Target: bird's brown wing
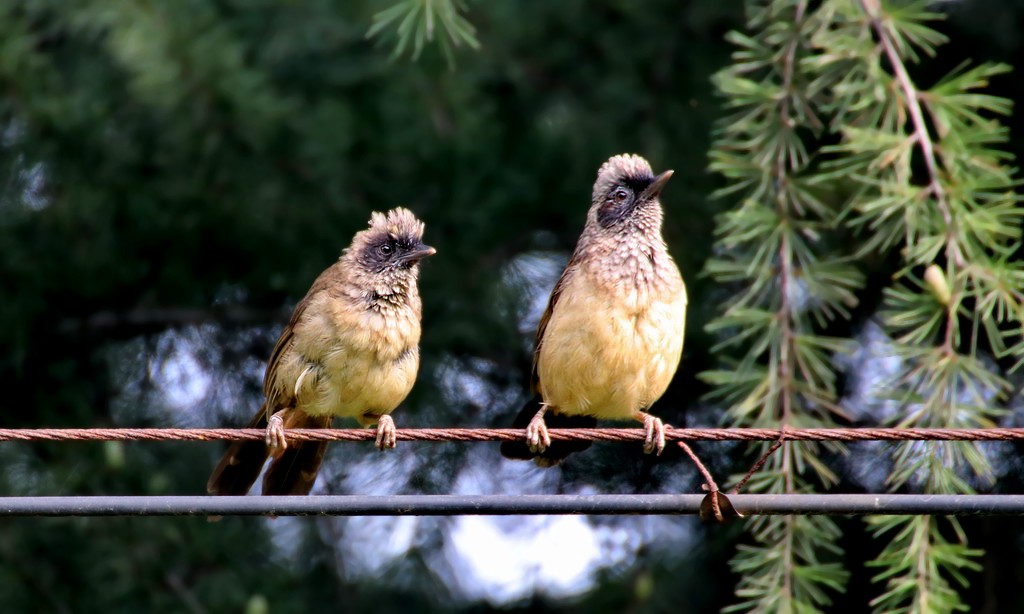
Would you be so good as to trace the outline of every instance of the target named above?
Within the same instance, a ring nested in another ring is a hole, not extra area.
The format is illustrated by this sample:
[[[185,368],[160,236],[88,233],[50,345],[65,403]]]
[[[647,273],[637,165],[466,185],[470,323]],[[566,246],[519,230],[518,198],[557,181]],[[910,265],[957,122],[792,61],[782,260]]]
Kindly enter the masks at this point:
[[[546,308],[539,322],[536,337],[530,384],[532,396],[520,410],[513,422],[512,428],[525,428],[540,408],[541,402],[538,367],[538,361],[547,326],[554,309],[564,290],[578,269],[579,256],[578,252],[574,252],[553,289]],[[587,449],[591,445],[591,441],[555,441],[542,453],[538,454],[530,451],[526,443],[521,441],[504,441],[500,447],[502,455],[508,458],[525,460],[534,459],[537,464],[543,467],[555,466],[569,454]],[[549,412],[545,417],[545,422],[549,428],[583,428],[596,426],[596,419],[589,416],[566,416]]]
[[[334,284],[341,275],[340,261],[324,270],[314,281],[306,295],[297,304],[287,325],[282,332],[273,349],[264,375],[263,390],[267,401],[266,406],[267,412],[272,413],[283,407],[285,399],[280,399],[280,388],[275,386],[276,374],[280,360],[289,346],[294,336],[295,327],[299,322],[314,297]]]
[[[288,323],[273,348],[264,377],[264,392],[266,400],[248,424],[248,428],[265,428],[271,414],[291,404],[292,399],[281,396],[291,392],[274,385],[278,364],[292,341],[295,328],[315,295],[328,288],[341,273],[340,266],[336,263],[321,273],[313,283],[306,295],[296,306]],[[245,495],[261,472],[269,453],[264,441],[241,441],[230,446],[210,476],[207,486],[208,493],[219,495]],[[284,467],[299,467],[308,472],[313,466],[313,476],[323,457],[323,450],[313,442],[303,442],[310,446],[299,444],[288,449],[290,461],[279,466],[278,475]],[[277,482],[296,483],[302,479],[285,470],[286,475]],[[301,462],[295,462],[301,449]],[[294,419],[302,419],[297,415]]]
[[[540,319],[536,334],[531,374],[531,390],[535,393],[540,393],[538,366],[539,357],[547,326],[554,309],[564,289],[577,269],[579,259],[577,250],[573,254],[552,291],[545,310]]]

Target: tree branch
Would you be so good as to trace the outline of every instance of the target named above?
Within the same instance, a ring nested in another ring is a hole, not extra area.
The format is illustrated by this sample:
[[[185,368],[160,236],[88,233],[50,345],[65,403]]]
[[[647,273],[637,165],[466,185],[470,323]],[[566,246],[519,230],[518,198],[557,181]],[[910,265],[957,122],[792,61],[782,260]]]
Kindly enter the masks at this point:
[[[929,177],[929,190],[934,196],[946,226],[946,258],[961,268],[966,264],[961,248],[956,240],[955,224],[948,198],[940,180],[940,170],[936,158],[934,144],[922,111],[920,94],[910,76],[896,48],[889,31],[882,22],[882,13],[880,0],[860,0],[861,5],[868,17],[872,28],[875,32],[894,72],[894,76],[905,96],[907,110],[914,126],[915,140],[921,151]]]

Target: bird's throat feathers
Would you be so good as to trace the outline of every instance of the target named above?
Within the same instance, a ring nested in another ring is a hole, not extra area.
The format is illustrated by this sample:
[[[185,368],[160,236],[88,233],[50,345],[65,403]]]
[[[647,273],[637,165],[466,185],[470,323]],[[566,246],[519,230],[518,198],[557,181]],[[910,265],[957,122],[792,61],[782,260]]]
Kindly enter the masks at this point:
[[[643,293],[657,289],[669,281],[662,278],[670,266],[674,271],[674,265],[659,231],[646,232],[638,228],[631,232],[598,233],[594,236],[582,235],[573,258],[581,263],[587,274],[608,287],[634,289]]]
[[[632,212],[628,219],[612,227],[604,227],[595,219],[589,220],[580,238],[573,259],[585,264],[588,272],[602,283],[613,286],[628,287],[643,290],[659,283],[661,275],[669,266],[674,266],[661,233],[663,213],[660,203],[656,200],[641,205]]]
[[[344,271],[345,278],[335,291],[345,295],[353,303],[365,305],[368,310],[383,312],[410,307],[418,310],[419,297],[417,283],[419,269],[418,264],[381,271],[372,270],[360,265],[351,251],[347,251],[342,255],[340,271]]]
[[[415,265],[408,269],[403,269],[374,274],[370,284],[361,287],[363,292],[363,298],[370,309],[383,312],[410,306],[418,299],[418,291],[416,282],[417,274],[417,269]],[[372,288],[369,292],[366,288]]]

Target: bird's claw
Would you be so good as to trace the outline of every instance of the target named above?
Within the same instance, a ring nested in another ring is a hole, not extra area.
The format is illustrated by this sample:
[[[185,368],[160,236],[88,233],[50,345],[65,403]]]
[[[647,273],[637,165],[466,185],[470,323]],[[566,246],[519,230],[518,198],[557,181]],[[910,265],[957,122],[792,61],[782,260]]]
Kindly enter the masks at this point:
[[[660,418],[644,413],[643,420],[645,435],[643,449],[645,453],[649,454],[655,451],[657,456],[662,453],[666,445],[665,434],[665,426]]]
[[[531,453],[543,453],[547,448],[551,446],[551,439],[544,419],[543,410],[532,418],[526,429],[526,442]]]
[[[386,449],[395,449],[397,440],[396,429],[393,419],[388,415],[381,415],[378,421],[375,443],[376,447],[382,451]]]
[[[284,421],[279,412],[270,416],[266,430],[265,437],[265,442],[267,446],[276,451],[283,451],[287,448],[287,444],[284,427]]]

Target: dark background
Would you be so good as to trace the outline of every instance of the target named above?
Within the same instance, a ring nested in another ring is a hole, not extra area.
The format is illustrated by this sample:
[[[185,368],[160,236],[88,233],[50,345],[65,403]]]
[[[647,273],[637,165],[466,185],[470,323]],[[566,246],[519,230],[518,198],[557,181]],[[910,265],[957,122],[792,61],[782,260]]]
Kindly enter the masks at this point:
[[[456,51],[454,67],[431,45],[417,62],[388,59],[392,48],[364,38],[374,14],[388,3],[183,1],[172,4],[65,2],[4,2],[0,22],[0,427],[203,426],[241,425],[258,405],[263,365],[291,307],[374,211],[405,204],[427,223],[426,240],[439,250],[423,267],[423,359],[418,387],[395,415],[398,426],[507,426],[523,398],[534,326],[544,301],[580,231],[597,167],[611,155],[633,151],[676,173],[664,194],[666,239],[688,282],[691,303],[685,353],[679,375],[654,411],[672,424],[717,425],[721,418],[695,374],[715,366],[703,328],[725,295],[700,271],[710,251],[715,214],[735,204],[708,198],[721,180],[705,171],[713,122],[722,112],[708,79],[730,60],[723,34],[744,24],[739,2],[540,1],[473,3],[468,12],[483,48]],[[375,610],[583,609],[713,611],[733,601],[728,559],[744,538],[739,526],[706,527],[689,518],[496,519],[481,525],[454,519],[227,519],[216,525],[201,519],[23,519],[0,522],[0,601],[11,611],[202,611]],[[658,460],[643,457],[638,446],[598,445],[552,472],[501,460],[494,444],[405,444],[382,458],[368,444],[333,445],[317,493],[697,492],[699,482],[685,459],[672,449]],[[199,494],[222,447],[202,443],[0,444],[0,495]],[[950,43],[914,74],[925,85],[966,59],[1024,64],[1020,39],[1024,2],[976,0],[943,4]],[[977,611],[1019,611],[1023,545],[1017,521],[965,520],[972,546],[986,549],[983,573],[972,575],[968,599]],[[860,611],[880,592],[863,563],[882,549],[853,518],[842,522],[851,583],[834,611]],[[725,475],[749,462],[742,447],[718,444],[698,448],[715,473]],[[1015,451],[1005,446],[998,491],[1022,492]],[[837,464],[845,479],[837,491],[864,491],[855,462],[869,462],[874,451]],[[489,558],[519,571],[502,581],[481,576],[476,561]],[[1014,73],[992,84],[991,93],[1022,100],[1022,81]],[[879,297],[869,290],[847,332],[858,331],[877,308]],[[553,550],[588,550],[571,564],[542,564]],[[883,262],[869,272],[868,288],[882,287],[892,270]],[[1020,118],[1014,116],[1010,146],[1020,158]]]

